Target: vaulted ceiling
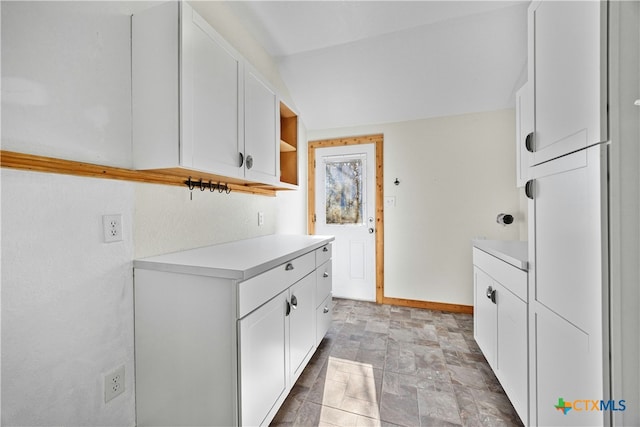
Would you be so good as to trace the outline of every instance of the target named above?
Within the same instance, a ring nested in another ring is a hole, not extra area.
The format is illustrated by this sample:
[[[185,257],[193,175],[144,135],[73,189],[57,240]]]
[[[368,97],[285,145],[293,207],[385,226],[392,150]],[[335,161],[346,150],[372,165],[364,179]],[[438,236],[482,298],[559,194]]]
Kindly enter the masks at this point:
[[[277,60],[281,75],[308,129],[320,129],[409,120],[514,107],[514,93],[526,80],[527,1],[450,1],[250,1],[230,2],[230,7],[267,51]]]

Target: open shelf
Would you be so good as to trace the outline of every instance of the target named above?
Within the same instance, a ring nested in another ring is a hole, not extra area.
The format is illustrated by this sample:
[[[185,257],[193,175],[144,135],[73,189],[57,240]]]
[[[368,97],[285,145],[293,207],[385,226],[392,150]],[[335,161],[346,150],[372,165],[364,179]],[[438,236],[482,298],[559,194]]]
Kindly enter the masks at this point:
[[[298,155],[297,151],[298,141],[298,116],[287,106],[280,101],[280,131],[281,135],[280,148],[280,169],[281,175],[279,180],[283,183],[290,184],[296,186],[298,185]]]
[[[280,151],[281,153],[288,152],[292,152],[297,151],[297,148],[291,145],[285,141],[284,140],[280,140]]]

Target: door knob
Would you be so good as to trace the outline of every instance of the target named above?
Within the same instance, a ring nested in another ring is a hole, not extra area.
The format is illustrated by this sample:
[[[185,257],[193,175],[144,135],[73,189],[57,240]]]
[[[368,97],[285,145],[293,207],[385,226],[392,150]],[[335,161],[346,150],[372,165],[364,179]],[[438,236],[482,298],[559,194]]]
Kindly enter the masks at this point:
[[[374,228],[369,228],[368,230],[370,234],[373,234],[374,232]]]

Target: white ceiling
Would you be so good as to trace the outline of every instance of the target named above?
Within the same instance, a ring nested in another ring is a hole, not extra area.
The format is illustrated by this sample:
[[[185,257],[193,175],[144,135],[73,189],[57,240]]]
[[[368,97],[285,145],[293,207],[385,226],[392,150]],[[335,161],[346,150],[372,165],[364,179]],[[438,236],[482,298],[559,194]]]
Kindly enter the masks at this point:
[[[232,9],[269,53],[276,58],[283,79],[308,129],[321,129],[408,120],[514,107],[514,93],[526,80],[527,1],[450,1],[251,1],[229,2]]]

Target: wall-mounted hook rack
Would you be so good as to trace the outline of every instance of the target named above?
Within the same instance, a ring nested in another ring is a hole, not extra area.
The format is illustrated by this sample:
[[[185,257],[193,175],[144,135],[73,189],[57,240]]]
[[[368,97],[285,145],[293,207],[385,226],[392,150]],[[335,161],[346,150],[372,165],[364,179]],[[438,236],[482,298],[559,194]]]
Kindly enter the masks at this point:
[[[220,193],[224,193],[228,194],[232,191],[227,183],[216,182],[212,182],[212,180],[205,182],[201,179],[197,181],[192,180],[192,176],[188,176],[188,180],[184,181],[184,185],[185,184],[189,190],[193,191],[196,187],[196,184],[202,192],[209,187],[210,192],[214,192],[216,189]]]

